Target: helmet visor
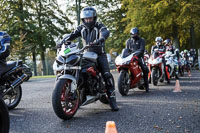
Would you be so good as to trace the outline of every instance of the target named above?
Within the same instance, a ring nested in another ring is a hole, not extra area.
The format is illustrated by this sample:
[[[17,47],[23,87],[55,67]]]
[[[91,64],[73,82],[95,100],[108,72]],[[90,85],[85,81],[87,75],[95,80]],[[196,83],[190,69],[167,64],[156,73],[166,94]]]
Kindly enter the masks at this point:
[[[96,16],[96,12],[92,10],[84,10],[86,11],[82,11],[81,14],[81,19],[95,17]]]

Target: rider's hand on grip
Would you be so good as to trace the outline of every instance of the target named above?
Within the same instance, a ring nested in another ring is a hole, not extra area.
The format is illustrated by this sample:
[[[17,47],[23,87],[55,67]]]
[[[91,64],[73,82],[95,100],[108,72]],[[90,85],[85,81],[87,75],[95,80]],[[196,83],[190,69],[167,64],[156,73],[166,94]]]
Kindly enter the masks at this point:
[[[98,39],[94,40],[93,45],[98,45],[104,42],[106,40],[103,38]]]

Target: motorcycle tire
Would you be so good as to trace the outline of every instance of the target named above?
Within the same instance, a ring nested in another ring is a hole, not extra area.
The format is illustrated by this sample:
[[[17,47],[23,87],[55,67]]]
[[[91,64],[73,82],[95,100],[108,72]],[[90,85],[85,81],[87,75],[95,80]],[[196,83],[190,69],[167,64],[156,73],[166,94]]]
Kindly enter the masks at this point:
[[[72,94],[68,87],[71,83],[70,80],[66,79],[58,79],[56,82],[56,83],[52,96],[52,103],[53,109],[56,115],[60,118],[64,120],[68,120],[72,118],[76,113],[79,107],[80,98],[79,95],[79,91],[77,90],[73,93]],[[74,98],[73,99],[73,95],[74,93],[76,97]],[[69,107],[70,106],[72,107]]]
[[[1,96],[0,98],[0,133],[9,133],[10,122],[8,109],[7,108]]]
[[[154,86],[157,86],[158,82],[157,73],[158,70],[156,69],[152,69],[152,77],[151,78]]]
[[[8,108],[10,110],[14,109],[19,103],[21,101],[22,93],[22,88],[23,87],[19,86],[17,87],[12,90],[6,95],[3,97],[4,101]],[[11,103],[7,103],[7,98],[6,100],[7,96],[14,97],[12,95],[13,93],[17,93],[17,94],[13,102]]]
[[[109,104],[109,101],[107,96],[106,95],[102,95],[100,99],[99,99],[101,103],[105,104]]]
[[[122,96],[126,96],[128,93],[130,88],[130,84],[126,84],[128,79],[127,80],[126,75],[129,79],[130,78],[128,72],[124,70],[121,70],[118,81],[118,89],[120,93]]]
[[[143,90],[145,89],[144,86],[139,86],[138,89]]]

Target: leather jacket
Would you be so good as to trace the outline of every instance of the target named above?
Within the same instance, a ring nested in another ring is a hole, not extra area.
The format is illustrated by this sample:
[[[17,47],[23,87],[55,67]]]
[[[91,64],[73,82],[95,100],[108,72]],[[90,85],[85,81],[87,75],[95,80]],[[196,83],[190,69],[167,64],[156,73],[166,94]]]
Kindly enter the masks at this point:
[[[79,37],[82,37],[83,45],[88,45],[88,44],[93,42],[98,39],[103,39],[104,41],[108,38],[110,33],[105,26],[101,23],[96,22],[93,28],[89,29],[83,25],[79,25],[76,30],[71,33],[65,38],[63,40],[61,44],[61,46],[64,42],[69,41],[71,41]],[[98,44],[103,46],[101,47],[97,47],[89,48],[88,51],[94,52],[98,54],[106,53],[105,52],[105,42],[103,42],[100,44]],[[59,47],[58,45],[57,47]]]
[[[152,55],[155,50],[156,49],[157,49],[162,52],[165,52],[166,51],[166,47],[163,45],[158,45],[160,46],[154,45],[153,47],[152,45],[151,53]]]
[[[145,44],[145,40],[144,39],[139,37],[138,39],[130,38],[126,41],[126,48],[130,51],[128,52],[134,53],[132,52],[136,52],[136,56],[140,57],[144,57]]]

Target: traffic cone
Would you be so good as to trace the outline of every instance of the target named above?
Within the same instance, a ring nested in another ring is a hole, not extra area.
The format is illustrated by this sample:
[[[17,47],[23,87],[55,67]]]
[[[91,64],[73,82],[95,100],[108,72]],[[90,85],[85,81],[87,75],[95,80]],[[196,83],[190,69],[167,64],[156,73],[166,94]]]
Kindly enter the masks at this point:
[[[107,120],[106,125],[105,133],[117,133],[117,131],[116,126],[114,121],[108,121]]]
[[[188,77],[191,77],[191,73],[192,72],[188,71]]]
[[[175,88],[174,88],[173,92],[182,92],[180,86],[179,80],[176,80]]]

